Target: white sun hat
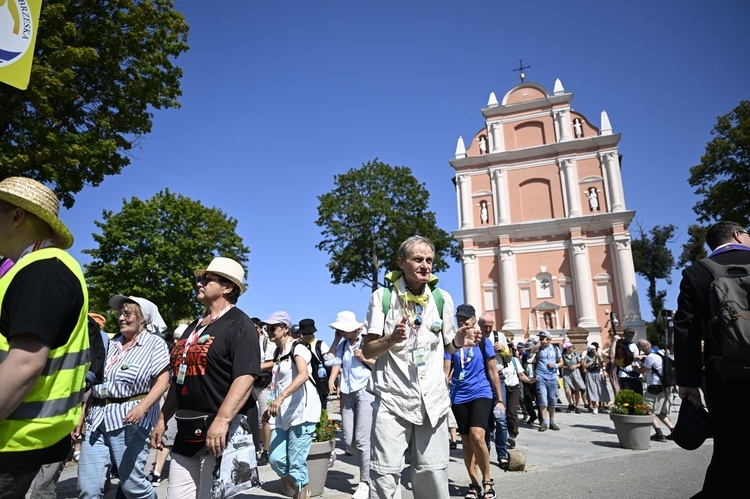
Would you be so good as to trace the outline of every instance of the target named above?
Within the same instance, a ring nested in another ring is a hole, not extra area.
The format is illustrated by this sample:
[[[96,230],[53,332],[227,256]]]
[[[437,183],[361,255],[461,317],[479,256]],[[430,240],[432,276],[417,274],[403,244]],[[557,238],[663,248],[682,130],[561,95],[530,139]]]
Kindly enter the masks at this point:
[[[363,323],[357,321],[354,313],[350,311],[342,311],[337,314],[335,322],[328,325],[335,330],[339,330],[347,332],[351,332],[356,330],[362,327]]]

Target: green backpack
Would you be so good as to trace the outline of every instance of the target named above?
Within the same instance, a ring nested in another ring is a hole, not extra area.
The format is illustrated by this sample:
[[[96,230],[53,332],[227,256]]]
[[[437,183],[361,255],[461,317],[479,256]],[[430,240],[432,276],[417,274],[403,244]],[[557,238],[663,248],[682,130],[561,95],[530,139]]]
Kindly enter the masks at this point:
[[[431,292],[436,305],[438,309],[441,320],[443,317],[444,300],[440,291],[436,286],[435,288],[431,288]],[[390,307],[392,291],[392,287],[389,286],[384,288],[382,303],[383,314],[386,315]]]

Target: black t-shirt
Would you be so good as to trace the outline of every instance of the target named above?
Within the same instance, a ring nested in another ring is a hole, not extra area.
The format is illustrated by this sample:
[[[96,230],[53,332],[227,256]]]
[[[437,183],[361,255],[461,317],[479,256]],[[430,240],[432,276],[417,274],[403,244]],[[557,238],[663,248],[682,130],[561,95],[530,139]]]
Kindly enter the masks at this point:
[[[84,295],[80,281],[64,263],[54,257],[32,263],[22,269],[15,275],[6,292],[0,312],[0,333],[8,339],[18,334],[29,333],[38,336],[44,344],[53,349],[66,344],[75,328],[84,303]],[[67,457],[72,443],[70,437],[65,437],[55,445],[39,450],[0,453],[0,472],[19,473],[31,471],[43,464],[61,461]]]
[[[233,381],[241,375],[260,375],[260,345],[257,331],[251,319],[237,307],[233,307],[222,316],[201,331],[197,340],[190,345],[186,358],[187,368],[184,384],[176,384],[178,408],[210,412],[216,414],[225,398]],[[195,320],[184,332],[172,351],[171,360],[175,381],[182,363],[186,343],[199,322]],[[238,413],[246,413],[255,402],[252,395]]]

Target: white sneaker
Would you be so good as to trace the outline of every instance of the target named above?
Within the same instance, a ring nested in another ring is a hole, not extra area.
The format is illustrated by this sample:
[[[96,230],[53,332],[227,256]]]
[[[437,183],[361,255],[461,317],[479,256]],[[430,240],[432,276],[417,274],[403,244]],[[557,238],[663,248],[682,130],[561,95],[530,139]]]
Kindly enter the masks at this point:
[[[353,495],[352,494],[352,499],[369,499],[369,484],[365,482],[360,482]]]
[[[592,412],[594,413],[592,414],[598,414],[598,408],[594,408]]]

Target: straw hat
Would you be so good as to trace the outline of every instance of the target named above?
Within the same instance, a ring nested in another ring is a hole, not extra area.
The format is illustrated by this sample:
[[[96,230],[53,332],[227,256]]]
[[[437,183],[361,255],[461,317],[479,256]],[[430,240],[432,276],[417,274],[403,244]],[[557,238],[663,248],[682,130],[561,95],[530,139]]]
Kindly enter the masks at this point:
[[[59,210],[59,201],[53,191],[38,181],[24,177],[10,177],[0,181],[0,199],[34,214],[48,224],[54,233],[58,246],[63,249],[69,248],[73,242],[73,237],[69,230],[58,218]]]
[[[245,273],[244,269],[240,263],[232,259],[224,257],[215,257],[206,269],[200,269],[193,272],[197,276],[202,276],[204,273],[209,272],[223,277],[229,280],[238,286],[241,294],[246,291],[246,287],[243,282],[244,281]]]

